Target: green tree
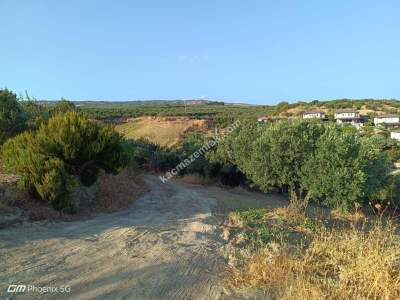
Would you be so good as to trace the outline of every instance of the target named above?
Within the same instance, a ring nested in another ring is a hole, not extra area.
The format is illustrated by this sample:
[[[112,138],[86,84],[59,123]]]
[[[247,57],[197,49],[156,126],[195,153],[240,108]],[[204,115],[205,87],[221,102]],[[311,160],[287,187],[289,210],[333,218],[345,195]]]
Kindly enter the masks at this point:
[[[252,145],[254,141],[259,135],[266,126],[254,120],[248,119],[241,121],[241,126],[228,135],[227,138],[220,141],[219,145],[214,150],[209,152],[206,156],[213,162],[232,163],[241,166],[249,162],[251,157]]]
[[[96,181],[98,172],[101,168],[107,172],[117,172],[127,161],[121,136],[111,127],[90,120],[85,116],[76,112],[69,112],[65,114],[58,114],[50,118],[48,122],[41,125],[37,131],[25,132],[6,142],[2,149],[3,160],[8,169],[21,176],[20,184],[39,198],[52,203],[57,209],[66,208],[68,203],[67,196],[74,178],[79,178],[84,185],[91,185]]]
[[[302,167],[315,150],[317,141],[324,131],[323,123],[310,121],[286,121],[271,125],[263,131],[252,146],[253,150],[251,153],[251,164],[245,164],[245,173],[250,175],[251,179],[263,190],[268,190],[273,187],[279,187],[284,190],[288,190],[290,194],[291,204],[294,208],[304,209],[307,205],[311,195],[302,185]]]
[[[244,123],[238,130],[230,135],[223,143],[219,145],[216,152],[219,157],[225,158],[225,162],[229,162],[235,165],[253,182],[263,191],[267,191],[275,187],[278,187],[290,193],[292,206],[301,209],[306,206],[310,197],[305,189],[302,188],[301,168],[310,155],[315,149],[317,140],[324,130],[323,123],[316,121],[309,121],[298,120],[294,121],[284,121],[271,124]]]
[[[316,200],[327,205],[348,207],[356,201],[371,200],[386,183],[389,172],[389,167],[387,157],[383,150],[385,144],[381,137],[361,138],[355,133],[335,124],[327,125],[317,121],[290,120],[267,125],[259,126],[245,124],[218,147],[216,154],[220,156],[220,161],[232,163],[264,192],[276,187],[289,192],[292,207],[302,210],[307,206],[309,200]]]
[[[16,95],[7,89],[2,89],[4,90],[0,90],[0,145],[5,142],[6,139],[15,135],[25,129],[25,123],[26,119],[20,104],[17,99]]]
[[[306,162],[302,169],[303,177],[302,185],[317,199],[324,204],[331,206],[339,206],[345,208],[349,208],[356,202],[362,202],[372,197],[380,188],[386,184],[389,172],[389,167],[386,155],[373,139],[367,138],[361,138],[356,135],[343,131],[339,128],[334,126],[329,126],[316,145],[317,149]]]

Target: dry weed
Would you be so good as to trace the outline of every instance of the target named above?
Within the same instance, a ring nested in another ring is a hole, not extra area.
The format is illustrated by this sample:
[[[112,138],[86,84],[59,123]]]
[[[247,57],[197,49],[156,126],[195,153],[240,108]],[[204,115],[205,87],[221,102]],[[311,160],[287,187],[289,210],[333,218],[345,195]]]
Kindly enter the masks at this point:
[[[372,228],[366,224],[360,227],[350,226],[339,228],[335,227],[328,229],[323,226],[318,227],[313,234],[310,242],[306,247],[297,244],[297,251],[293,251],[293,247],[288,240],[276,247],[272,242],[248,255],[242,255],[230,268],[231,274],[230,281],[234,286],[245,287],[263,287],[270,296],[281,299],[400,299],[400,237],[396,232],[396,228],[393,222],[383,224],[377,221]],[[279,209],[267,214],[269,218],[286,218],[292,214],[289,210]]]
[[[149,190],[141,175],[131,169],[125,169],[116,175],[111,175],[101,174],[98,184],[97,199],[97,205],[99,211],[112,212],[128,208],[129,205]]]

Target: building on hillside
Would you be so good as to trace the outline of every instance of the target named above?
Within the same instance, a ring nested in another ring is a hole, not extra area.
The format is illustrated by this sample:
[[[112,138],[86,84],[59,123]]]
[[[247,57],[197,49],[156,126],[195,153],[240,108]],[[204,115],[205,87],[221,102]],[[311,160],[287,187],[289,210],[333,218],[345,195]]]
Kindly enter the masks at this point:
[[[360,116],[359,112],[355,110],[349,109],[345,109],[343,110],[339,110],[335,112],[334,117],[337,123],[342,124],[349,124],[355,126],[358,131],[364,124],[366,120]]]
[[[397,115],[392,114],[388,114],[386,115],[382,115],[374,117],[374,124],[376,125],[383,124],[383,125],[387,124],[392,125],[400,124],[400,117]]]
[[[400,141],[400,131],[392,131],[391,134],[391,138],[396,140]]]
[[[323,111],[308,111],[303,113],[303,119],[325,119],[326,117],[326,113]]]
[[[358,111],[349,109],[345,109],[343,110],[339,110],[335,112],[334,116],[335,120],[337,120],[338,123],[351,122],[352,120],[356,120],[360,119],[360,115]]]

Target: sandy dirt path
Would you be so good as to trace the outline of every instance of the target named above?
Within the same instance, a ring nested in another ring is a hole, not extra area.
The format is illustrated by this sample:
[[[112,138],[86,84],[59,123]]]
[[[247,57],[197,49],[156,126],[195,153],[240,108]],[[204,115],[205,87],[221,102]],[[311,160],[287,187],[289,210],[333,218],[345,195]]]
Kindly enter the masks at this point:
[[[0,294],[3,299],[9,284],[22,284],[40,287],[46,286],[55,287],[70,286],[70,293],[57,292],[40,294],[36,291],[13,294],[11,299],[216,299],[237,298],[226,289],[220,275],[223,268],[223,260],[218,251],[224,242],[219,236],[221,232],[220,222],[212,215],[212,208],[216,201],[211,189],[209,195],[206,188],[195,188],[185,185],[171,182],[164,184],[155,176],[146,176],[146,180],[153,189],[134,203],[128,211],[111,214],[100,214],[89,220],[45,224],[37,223],[0,230]],[[229,192],[220,189],[219,194],[228,193],[224,196],[230,197]],[[219,188],[213,187],[214,192]]]

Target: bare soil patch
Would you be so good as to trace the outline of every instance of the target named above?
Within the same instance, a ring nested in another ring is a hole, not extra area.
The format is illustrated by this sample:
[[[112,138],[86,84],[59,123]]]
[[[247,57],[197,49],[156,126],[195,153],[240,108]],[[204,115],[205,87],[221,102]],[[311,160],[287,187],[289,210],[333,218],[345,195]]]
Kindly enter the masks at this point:
[[[240,190],[227,190],[212,186],[203,186],[174,182],[162,183],[158,177],[146,175],[145,180],[152,190],[130,205],[127,211],[109,214],[97,214],[93,219],[68,222],[60,222],[47,224],[37,223],[0,230],[0,296],[4,297],[8,285],[12,283],[23,283],[41,286],[71,286],[70,294],[42,294],[26,293],[17,296],[21,299],[175,299],[254,299],[254,293],[247,291],[238,291],[230,289],[224,281],[226,266],[221,250],[226,241],[223,237],[223,227],[219,218],[215,215],[215,211],[224,212],[219,200],[244,203],[253,201],[257,205],[269,206],[269,197]]]

